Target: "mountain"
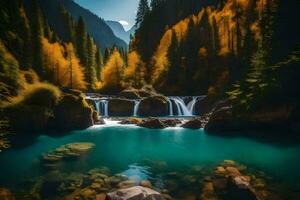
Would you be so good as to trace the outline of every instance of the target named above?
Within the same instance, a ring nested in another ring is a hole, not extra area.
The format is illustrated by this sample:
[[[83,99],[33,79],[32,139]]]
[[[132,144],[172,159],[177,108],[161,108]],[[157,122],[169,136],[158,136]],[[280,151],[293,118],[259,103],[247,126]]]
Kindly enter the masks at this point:
[[[76,21],[81,15],[86,23],[87,32],[94,38],[96,44],[103,50],[106,48],[111,48],[114,44],[120,47],[127,48],[127,44],[122,40],[114,35],[114,34],[110,27],[106,24],[104,20],[99,17],[88,10],[75,3],[73,0],[38,0],[41,8],[49,24],[54,30],[58,35],[59,37],[63,39],[66,31],[67,31],[67,27],[63,24],[63,20],[60,9],[61,4],[70,14]],[[26,0],[27,5],[30,4],[30,0]]]
[[[135,31],[135,26],[133,26],[130,30],[126,31],[125,30],[124,28],[119,22],[115,21],[108,20],[106,21],[105,21],[108,26],[112,29],[115,35],[123,40],[128,44],[130,41],[130,35],[133,35]]]

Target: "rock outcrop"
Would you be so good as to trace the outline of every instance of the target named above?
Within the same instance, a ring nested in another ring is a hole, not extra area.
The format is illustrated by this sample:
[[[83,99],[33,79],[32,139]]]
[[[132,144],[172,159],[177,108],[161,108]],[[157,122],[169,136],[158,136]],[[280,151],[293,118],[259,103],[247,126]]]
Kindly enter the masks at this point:
[[[85,100],[83,96],[81,95],[76,96],[72,94],[64,94],[57,104],[54,109],[54,117],[51,125],[53,126],[52,128],[56,130],[62,131],[67,130],[76,130],[85,129],[93,125],[94,124],[93,117],[93,110],[88,104]]]
[[[145,120],[142,122],[138,124],[138,126],[152,129],[161,129],[169,127],[159,119],[155,118],[150,118],[146,120]]]
[[[162,96],[150,96],[152,97],[147,97],[141,100],[141,102],[139,108],[139,115],[148,117],[150,116],[154,117],[159,116],[164,116],[168,115],[168,101],[166,97]]]
[[[117,117],[126,116],[132,116],[134,108],[134,102],[130,100],[126,99],[110,99],[109,102],[108,110],[109,116],[119,116]]]
[[[193,119],[192,119],[186,122],[182,125],[181,126],[181,127],[189,129],[198,129],[202,128],[202,123],[201,119],[197,118]]]

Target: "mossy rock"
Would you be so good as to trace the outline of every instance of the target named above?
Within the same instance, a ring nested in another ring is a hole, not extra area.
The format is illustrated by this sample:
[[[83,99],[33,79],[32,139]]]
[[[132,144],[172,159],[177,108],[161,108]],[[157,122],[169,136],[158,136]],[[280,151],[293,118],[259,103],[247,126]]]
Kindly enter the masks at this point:
[[[94,124],[93,117],[93,110],[88,104],[82,96],[77,96],[70,94],[65,94],[60,100],[56,106],[54,110],[54,128],[57,130],[72,130],[85,129],[93,125]]]
[[[164,116],[168,115],[168,101],[166,97],[162,96],[153,96],[149,97],[142,99],[141,104],[140,102],[139,113],[137,113],[141,116],[147,116],[145,117],[154,116],[152,117],[160,116]]]

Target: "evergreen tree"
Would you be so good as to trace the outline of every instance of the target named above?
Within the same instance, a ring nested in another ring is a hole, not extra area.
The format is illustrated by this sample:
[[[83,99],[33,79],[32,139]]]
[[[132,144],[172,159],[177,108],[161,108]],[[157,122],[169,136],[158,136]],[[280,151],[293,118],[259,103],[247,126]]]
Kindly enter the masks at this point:
[[[101,71],[104,64],[103,61],[103,57],[101,52],[99,48],[98,47],[95,55],[96,59],[96,76],[99,81],[101,80]]]
[[[76,32],[76,47],[77,53],[81,63],[84,67],[86,67],[88,66],[87,59],[88,55],[87,48],[87,35],[85,23],[83,17],[80,16],[77,23]]]
[[[88,35],[87,40],[87,64],[85,68],[85,74],[87,82],[89,86],[89,88],[93,89],[97,80],[96,77],[96,67],[95,50],[95,46],[92,38]]]
[[[110,56],[110,49],[109,48],[105,48],[104,57],[104,63],[105,65],[108,60]]]
[[[33,69],[37,72],[41,79],[46,79],[45,74],[45,70],[43,65],[42,44],[42,39],[44,36],[43,29],[44,31],[43,24],[43,19],[41,11],[38,4],[37,0],[31,0],[31,4],[32,8],[31,13],[31,27],[32,31],[33,55]]]
[[[140,0],[137,13],[135,26],[138,27],[140,27],[140,25],[143,21],[145,17],[149,12],[150,8],[149,7],[148,0]]]

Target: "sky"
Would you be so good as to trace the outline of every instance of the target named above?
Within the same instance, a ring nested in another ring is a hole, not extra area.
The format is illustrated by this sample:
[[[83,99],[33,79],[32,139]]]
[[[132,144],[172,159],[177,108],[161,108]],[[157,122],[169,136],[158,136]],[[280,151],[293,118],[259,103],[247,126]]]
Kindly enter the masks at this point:
[[[139,0],[73,0],[77,3],[83,7],[88,9],[100,17],[106,19],[104,20],[109,20],[118,21],[122,24],[125,29],[125,30],[129,30],[134,24],[135,22],[135,18]]]

